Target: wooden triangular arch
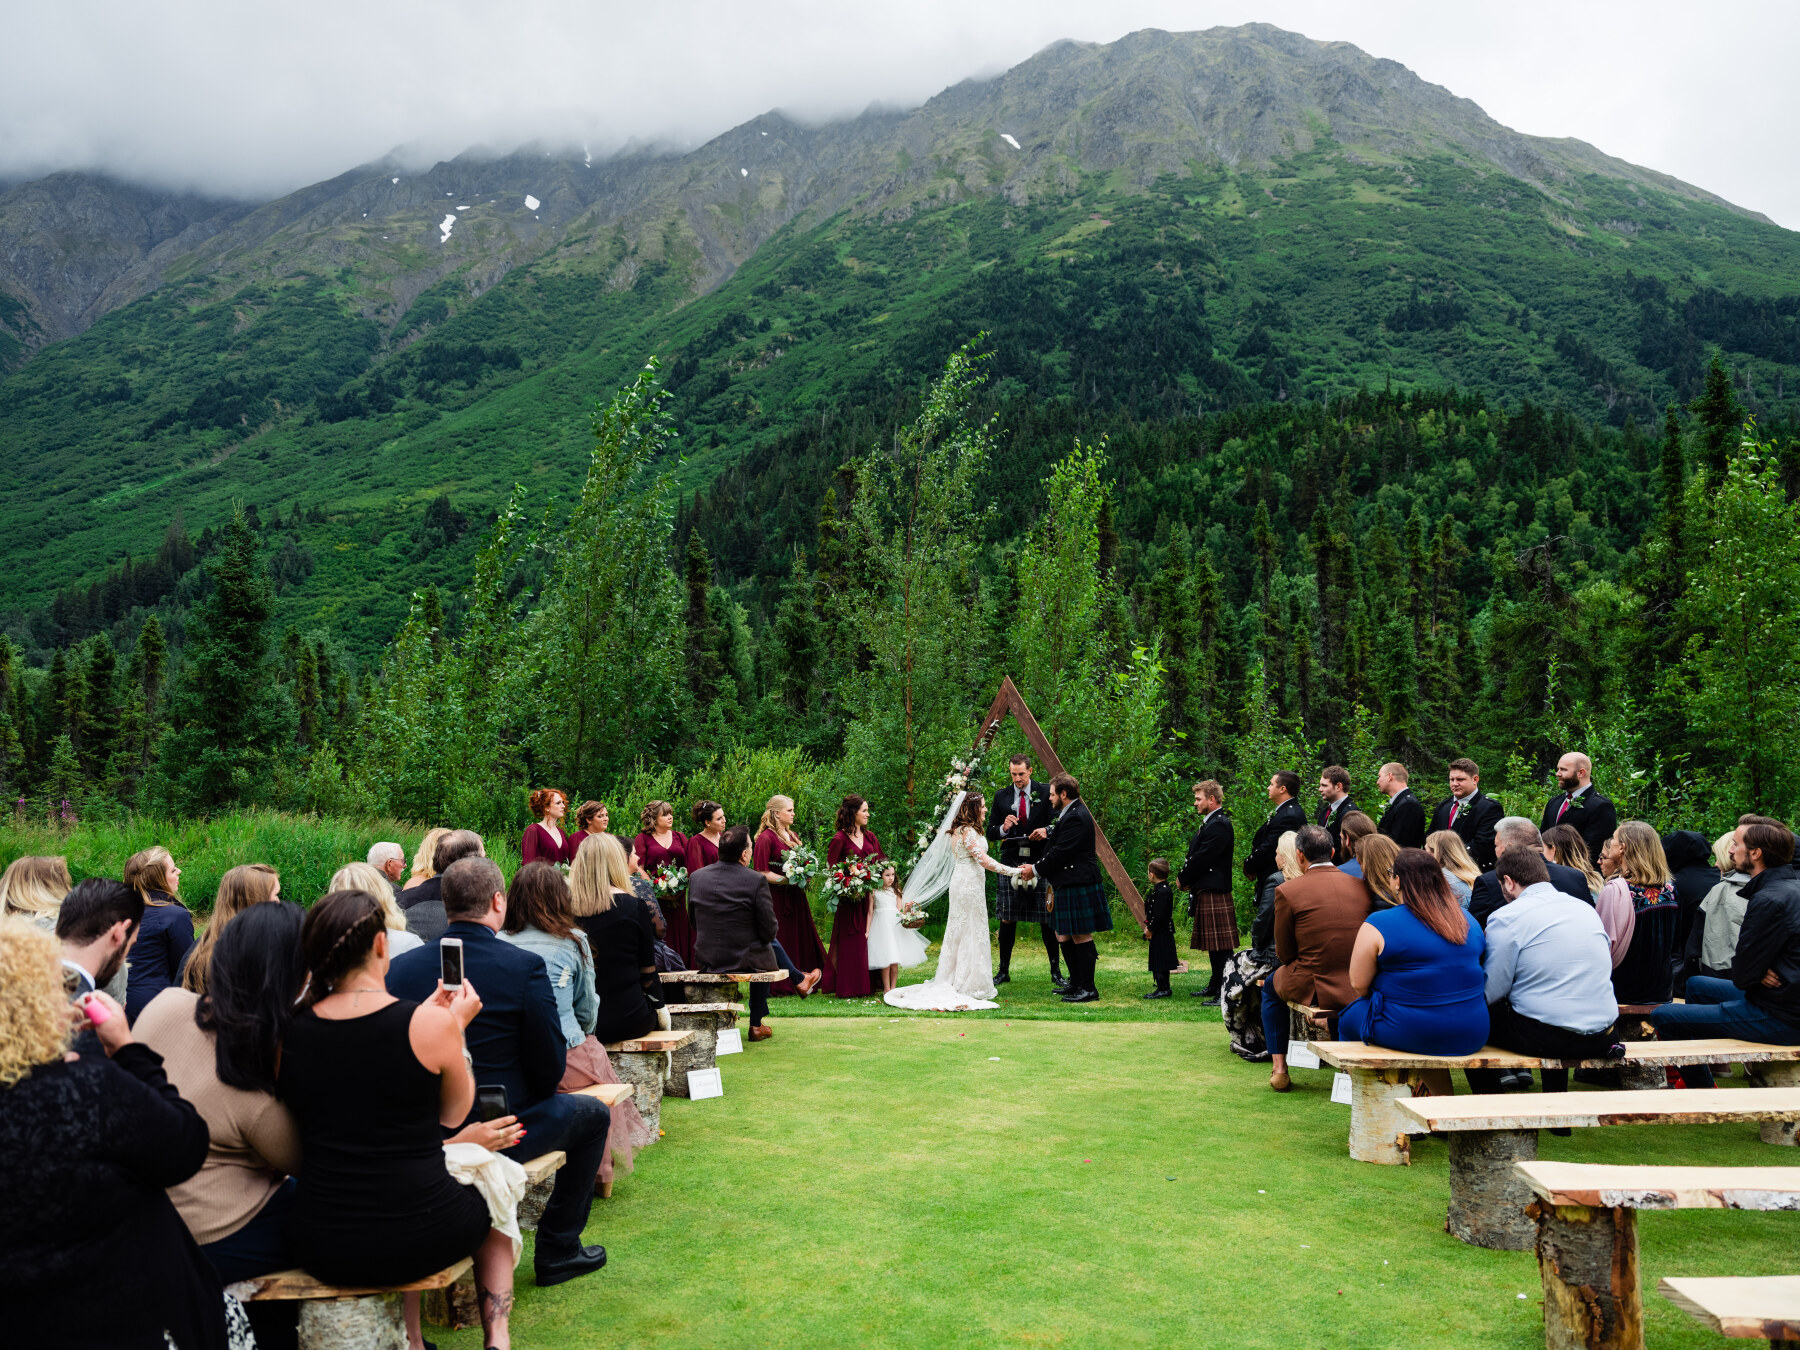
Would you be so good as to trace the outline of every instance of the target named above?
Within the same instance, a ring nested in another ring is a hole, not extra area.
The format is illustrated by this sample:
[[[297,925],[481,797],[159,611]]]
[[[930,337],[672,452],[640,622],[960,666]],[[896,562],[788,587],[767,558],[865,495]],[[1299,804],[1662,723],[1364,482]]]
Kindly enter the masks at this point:
[[[974,748],[977,754],[984,752],[997,732],[1002,720],[1009,712],[1018,722],[1029,744],[1050,775],[1065,772],[1061,762],[1025,701],[1009,677],[1004,678],[999,691],[983,723]],[[1144,922],[1145,913],[1142,899],[1135,885],[1107,839],[1103,828],[1096,816],[1095,823],[1096,852],[1109,877],[1140,925]]]

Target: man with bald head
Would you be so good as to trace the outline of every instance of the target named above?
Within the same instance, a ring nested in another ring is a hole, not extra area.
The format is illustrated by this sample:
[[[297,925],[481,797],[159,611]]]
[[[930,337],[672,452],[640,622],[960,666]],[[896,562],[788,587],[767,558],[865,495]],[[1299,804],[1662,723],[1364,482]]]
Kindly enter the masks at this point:
[[[1592,762],[1585,753],[1570,751],[1562,756],[1556,768],[1556,778],[1564,791],[1550,799],[1544,810],[1540,829],[1547,830],[1558,824],[1569,824],[1581,834],[1587,846],[1590,860],[1597,866],[1601,847],[1616,832],[1617,814],[1615,804],[1592,785]]]

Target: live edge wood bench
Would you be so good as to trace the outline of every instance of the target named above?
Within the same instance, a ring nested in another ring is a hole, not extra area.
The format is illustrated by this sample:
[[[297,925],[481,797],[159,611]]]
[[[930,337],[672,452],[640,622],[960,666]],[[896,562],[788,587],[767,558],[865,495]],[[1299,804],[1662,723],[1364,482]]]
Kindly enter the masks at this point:
[[[1800,1350],[1800,1276],[1776,1276],[1768,1277],[1667,1277],[1658,1282],[1658,1292],[1702,1323],[1725,1337],[1766,1340],[1771,1347]]]
[[[694,1031],[696,1039],[674,1059],[670,1093],[687,1096],[686,1070],[715,1067],[718,1032],[736,1027],[739,1016],[748,1013],[743,985],[777,983],[789,978],[784,970],[714,973],[691,971],[662,972],[659,977],[671,997],[680,1001],[668,1004],[672,1027]]]
[[[426,1323],[453,1328],[475,1325],[478,1320],[478,1304],[472,1269],[465,1269],[462,1274],[445,1286],[423,1291],[420,1314]],[[559,1149],[524,1161],[528,1187],[517,1208],[517,1219],[522,1232],[535,1231],[556,1183],[557,1174],[567,1161],[566,1153]],[[630,1095],[624,1085],[600,1085],[610,1092]],[[601,1095],[588,1088],[588,1095]]]
[[[1645,1345],[1635,1211],[1693,1208],[1800,1212],[1800,1167],[1689,1167],[1588,1165],[1554,1162],[1519,1162],[1514,1169],[1534,1199],[1530,1208],[1536,1223],[1536,1245],[1544,1293],[1546,1349],[1639,1350]],[[1764,1284],[1760,1281],[1676,1279],[1661,1286],[1681,1305],[1702,1316],[1704,1288]],[[1737,1334],[1792,1341],[1800,1315],[1800,1302],[1789,1302],[1792,1318],[1778,1318]]]
[[[1533,1196],[1517,1164],[1536,1159],[1539,1129],[1635,1124],[1779,1123],[1800,1120],[1800,1088],[1716,1089],[1628,1090],[1494,1096],[1435,1097],[1401,1101],[1396,1104],[1412,1130],[1445,1133],[1450,1143],[1450,1195],[1445,1228],[1466,1243],[1505,1250],[1529,1250],[1536,1230],[1528,1211]],[[1649,1169],[1672,1175],[1694,1169]]]
[[[276,1272],[227,1285],[226,1292],[243,1302],[300,1300],[299,1343],[301,1350],[408,1350],[402,1302],[404,1293],[443,1291],[472,1270],[472,1258],[464,1258],[451,1266],[415,1282],[383,1289],[340,1287],[323,1284],[299,1269]]]
[[[653,1130],[660,1130],[660,1108],[664,1094],[687,1096],[685,1073],[673,1075],[674,1057],[694,1041],[695,1033],[690,1030],[654,1030],[634,1039],[610,1043],[605,1046],[614,1069],[621,1081],[632,1086],[638,1111]]]
[[[1415,1123],[1399,1112],[1399,1103],[1409,1098],[1451,1096],[1453,1069],[1620,1068],[1628,1086],[1635,1081],[1659,1088],[1664,1067],[1729,1062],[1756,1066],[1760,1080],[1770,1086],[1800,1086],[1800,1046],[1776,1046],[1729,1039],[1708,1040],[1625,1042],[1623,1060],[1564,1061],[1527,1056],[1489,1046],[1469,1057],[1447,1057],[1411,1054],[1355,1041],[1314,1041],[1310,1047],[1325,1061],[1350,1074],[1352,1094],[1349,1152],[1353,1159],[1384,1164],[1407,1164],[1410,1160],[1409,1134],[1419,1132]],[[1794,1125],[1777,1123],[1763,1132],[1766,1143],[1795,1143]],[[1651,1069],[1649,1076],[1633,1075],[1632,1070]]]

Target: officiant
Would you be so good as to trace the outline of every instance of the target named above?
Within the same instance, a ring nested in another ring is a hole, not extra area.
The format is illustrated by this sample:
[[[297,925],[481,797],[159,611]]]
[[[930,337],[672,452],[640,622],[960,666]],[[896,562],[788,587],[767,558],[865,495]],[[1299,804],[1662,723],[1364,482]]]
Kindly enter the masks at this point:
[[[1048,787],[1032,778],[1030,758],[1024,754],[1014,754],[1009,763],[1010,782],[995,792],[989,808],[986,839],[999,845],[1000,861],[1014,867],[1035,861],[1044,846],[1029,839],[1033,831],[1047,828],[1052,818]],[[997,877],[996,914],[999,924],[999,969],[993,978],[996,986],[1010,982],[1009,967],[1020,922],[1038,926],[1046,949],[1052,986],[1059,992],[1066,991],[1067,981],[1062,977],[1058,942],[1045,910],[1046,891],[1043,886],[1014,888],[1009,877]]]

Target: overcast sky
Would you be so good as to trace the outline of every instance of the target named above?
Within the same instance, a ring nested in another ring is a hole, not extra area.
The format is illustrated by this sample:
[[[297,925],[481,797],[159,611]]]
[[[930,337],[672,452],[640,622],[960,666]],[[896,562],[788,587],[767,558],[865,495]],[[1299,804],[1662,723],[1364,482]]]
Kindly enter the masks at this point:
[[[589,144],[597,154],[633,139],[695,144],[771,107],[816,120],[859,111],[872,102],[912,107],[947,85],[1012,65],[1060,37],[1107,42],[1143,26],[1182,31],[1261,20],[1399,61],[1524,133],[1578,137],[1624,159],[1665,171],[1800,229],[1800,174],[1795,159],[1800,6],[1795,0],[1715,0],[1710,6],[1654,0],[1478,3],[1290,0],[908,0],[903,4],[808,0],[317,0],[282,6],[248,0],[0,0],[0,25],[11,53],[0,89],[0,177],[17,178],[64,167],[100,167],[141,179],[268,197],[338,173],[402,145],[435,159],[480,143],[503,149],[537,137]]]

